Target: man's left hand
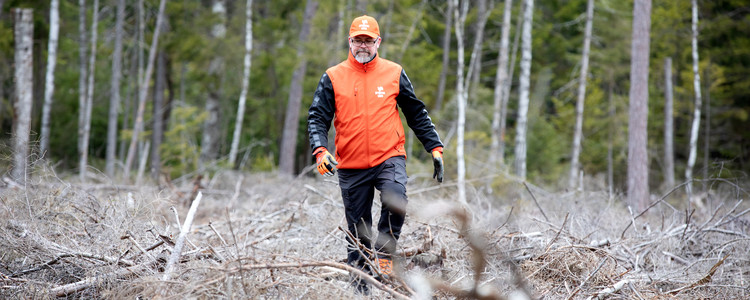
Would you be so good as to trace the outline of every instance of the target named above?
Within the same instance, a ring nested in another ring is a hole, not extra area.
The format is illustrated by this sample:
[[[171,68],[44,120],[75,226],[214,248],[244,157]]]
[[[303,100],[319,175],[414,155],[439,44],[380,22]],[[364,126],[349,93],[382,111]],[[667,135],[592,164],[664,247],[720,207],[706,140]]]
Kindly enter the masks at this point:
[[[431,151],[433,160],[434,168],[433,178],[434,178],[440,183],[442,183],[443,179],[444,172],[443,161],[443,147],[436,147]]]
[[[338,163],[330,152],[326,148],[322,147],[318,147],[313,154],[316,158],[317,168],[319,173],[324,176],[328,177],[334,175],[336,170],[335,166],[339,164]]]

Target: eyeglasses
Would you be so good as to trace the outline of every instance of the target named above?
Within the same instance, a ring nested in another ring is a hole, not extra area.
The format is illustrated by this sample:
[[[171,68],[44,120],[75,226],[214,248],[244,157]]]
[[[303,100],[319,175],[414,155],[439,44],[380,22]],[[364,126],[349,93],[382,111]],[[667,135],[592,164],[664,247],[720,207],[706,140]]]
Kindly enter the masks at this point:
[[[353,46],[358,47],[364,44],[369,47],[373,47],[378,40],[379,39],[369,40],[364,40],[352,39],[350,40]]]

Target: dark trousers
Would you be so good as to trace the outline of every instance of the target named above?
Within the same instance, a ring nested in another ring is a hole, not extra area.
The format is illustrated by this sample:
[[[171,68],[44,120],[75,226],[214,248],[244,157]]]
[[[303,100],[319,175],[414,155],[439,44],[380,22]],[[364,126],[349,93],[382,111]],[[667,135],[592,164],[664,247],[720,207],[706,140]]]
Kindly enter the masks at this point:
[[[389,159],[377,166],[366,169],[340,169],[338,173],[348,228],[354,238],[363,248],[357,249],[357,243],[347,236],[347,262],[353,266],[363,267],[366,263],[361,253],[370,256],[368,252],[370,249],[377,251],[379,256],[387,256],[393,254],[396,249],[396,243],[400,235],[405,216],[407,200],[405,187],[407,180],[404,156],[397,156]],[[374,250],[372,246],[372,217],[371,210],[373,203],[375,188],[381,192],[381,213],[377,227],[378,233]]]

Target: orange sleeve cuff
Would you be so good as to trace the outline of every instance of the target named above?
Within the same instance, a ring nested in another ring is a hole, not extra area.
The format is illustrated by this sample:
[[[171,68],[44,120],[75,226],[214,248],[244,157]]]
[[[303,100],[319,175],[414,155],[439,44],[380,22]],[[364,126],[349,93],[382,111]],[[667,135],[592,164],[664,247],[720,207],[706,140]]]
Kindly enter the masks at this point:
[[[431,152],[433,152],[437,151],[441,153],[442,155],[443,151],[443,147],[436,147],[432,149]]]

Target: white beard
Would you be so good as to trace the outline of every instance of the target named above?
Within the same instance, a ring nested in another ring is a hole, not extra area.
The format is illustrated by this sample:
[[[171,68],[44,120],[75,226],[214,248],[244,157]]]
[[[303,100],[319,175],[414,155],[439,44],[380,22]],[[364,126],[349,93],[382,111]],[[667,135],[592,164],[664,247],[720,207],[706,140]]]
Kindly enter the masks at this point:
[[[373,59],[375,55],[368,55],[370,54],[366,51],[362,51],[355,54],[354,55],[355,60],[359,62],[360,63],[364,64],[369,62]]]

